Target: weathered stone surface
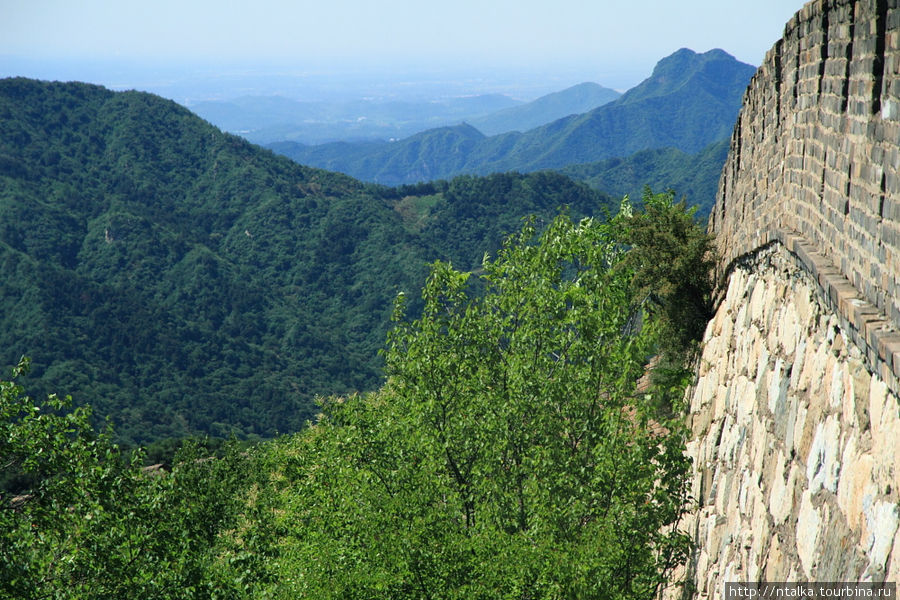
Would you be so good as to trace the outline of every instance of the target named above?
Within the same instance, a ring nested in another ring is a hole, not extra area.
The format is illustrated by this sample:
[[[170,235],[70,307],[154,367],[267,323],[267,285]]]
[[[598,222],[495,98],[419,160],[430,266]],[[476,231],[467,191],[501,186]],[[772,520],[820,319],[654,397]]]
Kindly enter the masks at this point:
[[[862,546],[870,560],[870,567],[879,570],[883,573],[886,569],[888,554],[893,544],[895,535],[898,528],[898,511],[896,503],[875,500],[864,504],[864,511],[865,519],[862,538]]]
[[[812,579],[815,571],[817,544],[820,536],[826,533],[821,531],[822,520],[817,509],[812,505],[810,491],[806,490],[802,494],[796,522],[796,535],[797,553],[806,579]]]
[[[697,490],[698,510],[689,523],[698,547],[693,578],[700,597],[712,598],[725,581],[765,578],[772,580],[879,580],[900,570],[894,548],[900,544],[897,473],[900,469],[900,397],[878,376],[868,372],[863,354],[853,345],[844,343],[847,338],[820,292],[819,284],[804,270],[802,262],[777,243],[749,257],[730,275],[729,288],[705,339],[718,341],[704,345],[701,360],[713,365],[689,393],[694,438],[688,452],[696,461],[692,489]],[[755,324],[764,321],[785,335],[799,327],[802,332],[792,346],[768,335],[756,335]],[[759,288],[767,299],[752,320],[741,309]]]
[[[698,543],[693,582],[698,598],[721,598],[723,582],[753,579],[838,581],[900,579],[900,278],[900,58],[900,5],[897,0],[810,0],[787,24],[783,38],[770,50],[746,92],[709,223],[721,254],[722,302],[705,338],[699,381],[689,393],[694,437],[689,453],[697,459],[692,488],[702,490],[697,511],[685,525]]]
[[[771,49],[747,90],[709,223],[727,265],[776,238],[804,261],[863,342],[863,353],[871,353],[886,363],[891,379],[900,378],[900,366],[893,368],[895,349],[879,341],[900,329],[900,131],[896,110],[900,103],[900,19],[895,1],[818,0],[809,3],[785,28],[784,38]],[[781,321],[782,331],[765,326],[765,334],[779,338],[790,354],[809,317],[805,297],[797,303],[797,320]],[[764,306],[778,299],[764,288],[740,285],[747,298],[747,316],[764,325],[769,323]]]
[[[840,470],[840,465],[838,461],[839,449],[839,421],[830,415],[825,422],[817,425],[806,467],[806,475],[809,491],[814,494],[824,487],[831,492],[837,492],[838,474]]]

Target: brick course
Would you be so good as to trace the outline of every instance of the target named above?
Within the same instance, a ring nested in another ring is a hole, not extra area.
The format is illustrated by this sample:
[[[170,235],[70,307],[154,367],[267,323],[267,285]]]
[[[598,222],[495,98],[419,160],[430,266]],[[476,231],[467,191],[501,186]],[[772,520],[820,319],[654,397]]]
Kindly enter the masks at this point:
[[[865,354],[874,358],[873,371],[890,370],[894,390],[900,375],[900,361],[894,360],[895,345],[878,342],[900,329],[900,0],[814,0],[806,4],[786,25],[783,38],[769,51],[745,93],[743,109],[735,126],[710,223],[723,257],[722,274],[726,276],[737,259],[773,241],[784,241],[793,250],[803,248],[806,254],[797,256],[816,274],[824,264],[834,267],[822,287],[826,298],[839,289],[846,295],[848,283],[856,293],[855,303],[834,303],[834,307]]]

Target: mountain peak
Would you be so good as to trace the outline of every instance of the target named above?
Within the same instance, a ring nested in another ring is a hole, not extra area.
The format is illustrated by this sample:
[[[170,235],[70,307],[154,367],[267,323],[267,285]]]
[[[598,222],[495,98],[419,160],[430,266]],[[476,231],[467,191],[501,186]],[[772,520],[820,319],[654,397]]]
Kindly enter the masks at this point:
[[[548,95],[516,108],[511,126],[502,127],[493,122],[493,131],[480,120],[455,126],[428,130],[393,143],[375,147],[340,148],[340,152],[332,152],[330,147],[312,147],[287,154],[296,161],[346,173],[364,180],[385,184],[410,183],[448,177],[462,173],[489,173],[503,171],[532,171],[579,163],[589,163],[613,156],[623,156],[649,148],[674,147],[686,152],[695,153],[730,134],[740,106],[741,96],[756,69],[719,50],[699,54],[689,49],[682,49],[659,62],[653,74],[637,87],[617,99],[583,112],[573,109],[572,97],[596,87],[589,83],[571,87],[560,93]],[[531,129],[519,131],[532,109],[547,105],[565,116]]]
[[[672,63],[677,63],[686,61],[705,62],[711,60],[729,60],[736,61],[735,57],[724,50],[717,48],[701,53],[696,52],[689,48],[683,47],[668,56],[661,59],[657,63],[656,68]]]
[[[573,114],[582,114],[617,99],[622,94],[593,82],[583,82],[560,91],[542,96],[528,103],[486,115],[473,121],[473,125],[486,135],[495,135],[512,131],[522,132],[536,128]]]
[[[455,125],[450,125],[426,130],[414,135],[409,139],[431,138],[438,136],[446,136],[463,139],[468,139],[477,140],[482,139],[486,136],[482,132],[472,125],[465,121],[463,121]]]
[[[739,80],[748,79],[756,69],[751,65],[740,62],[730,54],[720,49],[715,49],[702,53],[698,53],[688,48],[682,48],[660,60],[655,66],[651,76],[624,94],[619,102],[623,104],[671,93],[687,83],[700,73],[707,72],[716,79],[731,80]]]

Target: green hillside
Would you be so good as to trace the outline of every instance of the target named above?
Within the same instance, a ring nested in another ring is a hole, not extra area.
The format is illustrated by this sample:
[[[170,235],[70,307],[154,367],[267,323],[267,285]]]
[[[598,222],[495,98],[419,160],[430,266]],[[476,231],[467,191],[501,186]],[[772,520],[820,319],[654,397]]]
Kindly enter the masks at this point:
[[[560,175],[542,174],[468,178],[413,188],[393,189],[362,184],[345,176],[303,167],[216,129],[173,102],[137,92],[114,93],[97,86],[0,79],[0,262],[5,276],[0,291],[0,363],[5,369],[27,354],[34,363],[26,386],[37,397],[53,391],[71,393],[77,403],[90,402],[99,417],[111,417],[122,440],[136,442],[195,434],[262,436],[296,430],[314,413],[313,396],[376,388],[382,380],[379,356],[396,292],[420,290],[429,261],[443,257],[472,266],[530,211],[549,217],[563,203],[582,214],[611,204],[608,198]]]
[[[635,200],[641,197],[643,187],[647,185],[656,190],[672,189],[690,205],[698,206],[697,217],[707,218],[715,201],[719,180],[729,147],[729,139],[723,139],[692,155],[673,148],[646,150],[624,158],[614,158],[594,163],[565,167],[559,171],[576,180],[585,182],[593,188],[603,191],[615,197],[627,195]]]
[[[275,150],[299,162],[349,174],[362,180],[392,185],[454,176],[461,173],[482,174],[514,170],[526,172],[594,162],[613,157],[624,157],[646,149],[673,148],[693,154],[730,135],[741,103],[741,97],[755,69],[720,50],[699,54],[683,49],[659,62],[650,77],[618,99],[584,114],[570,116],[522,133],[515,132],[487,137],[469,125],[429,130],[394,143],[366,144],[343,143],[308,146],[286,143],[273,146]]]
[[[688,431],[682,415],[684,392],[692,373],[678,357],[695,345],[706,326],[685,328],[680,317],[696,310],[709,316],[713,280],[710,237],[668,193],[645,196],[643,208],[622,211],[611,220],[556,217],[540,232],[528,221],[477,274],[458,270],[436,261],[422,292],[423,307],[414,319],[399,300],[385,354],[387,381],[375,392],[322,399],[316,424],[299,432],[250,445],[227,443],[218,454],[190,440],[165,464],[142,467],[145,453],[119,450],[108,432],[95,432],[87,406],[74,409],[60,398],[31,399],[19,383],[28,361],[22,361],[0,385],[0,543],[0,597],[27,600],[133,598],[151,599],[440,598],[601,599],[644,600],[681,587],[678,573],[689,557],[691,538],[677,526],[690,506]],[[425,201],[403,206],[404,219],[414,226]],[[663,360],[646,362],[661,349]]]

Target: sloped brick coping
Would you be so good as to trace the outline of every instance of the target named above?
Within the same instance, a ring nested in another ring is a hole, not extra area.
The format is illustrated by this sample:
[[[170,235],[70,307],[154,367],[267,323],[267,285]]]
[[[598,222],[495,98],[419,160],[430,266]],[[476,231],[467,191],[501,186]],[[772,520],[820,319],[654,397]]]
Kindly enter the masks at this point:
[[[820,253],[797,232],[781,228],[774,228],[757,232],[758,248],[752,252],[732,260],[724,269],[720,281],[726,282],[733,268],[745,257],[755,253],[777,242],[788,250],[801,268],[811,275],[816,282],[826,304],[838,317],[841,325],[862,353],[870,370],[881,378],[895,394],[900,394],[900,333],[892,322],[872,304],[864,299],[852,284],[830,261],[826,256]],[[720,290],[720,294],[724,295],[724,290]]]

